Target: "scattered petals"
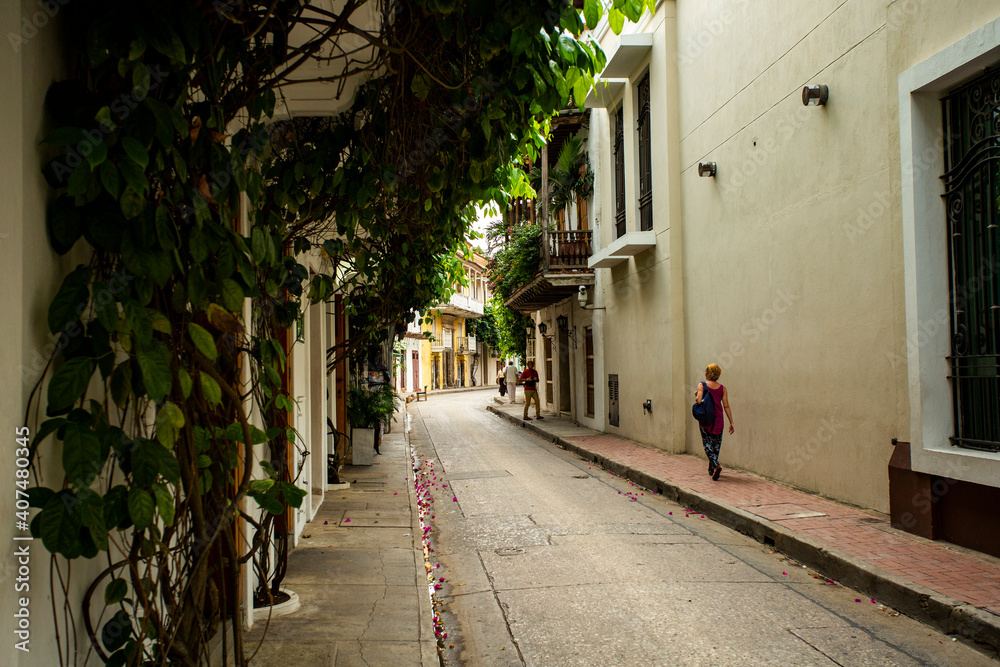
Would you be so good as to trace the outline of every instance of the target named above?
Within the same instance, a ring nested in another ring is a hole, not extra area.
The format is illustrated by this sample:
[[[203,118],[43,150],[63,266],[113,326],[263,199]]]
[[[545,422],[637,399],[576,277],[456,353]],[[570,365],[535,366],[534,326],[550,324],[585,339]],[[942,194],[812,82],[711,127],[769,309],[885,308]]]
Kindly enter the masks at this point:
[[[783,571],[782,574],[783,575],[787,576],[788,575],[787,571]]]
[[[351,520],[350,518],[345,518],[344,521],[344,523],[348,523],[352,521]]]

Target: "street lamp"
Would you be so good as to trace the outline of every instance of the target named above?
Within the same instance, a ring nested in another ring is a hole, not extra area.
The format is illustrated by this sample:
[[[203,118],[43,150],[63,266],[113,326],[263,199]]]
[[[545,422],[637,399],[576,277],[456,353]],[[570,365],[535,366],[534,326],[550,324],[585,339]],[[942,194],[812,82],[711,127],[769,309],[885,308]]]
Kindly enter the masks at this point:
[[[566,334],[573,343],[574,350],[578,347],[577,342],[575,338],[576,334],[576,327],[570,330],[568,324],[568,318],[564,315],[557,316],[557,324],[559,332]]]

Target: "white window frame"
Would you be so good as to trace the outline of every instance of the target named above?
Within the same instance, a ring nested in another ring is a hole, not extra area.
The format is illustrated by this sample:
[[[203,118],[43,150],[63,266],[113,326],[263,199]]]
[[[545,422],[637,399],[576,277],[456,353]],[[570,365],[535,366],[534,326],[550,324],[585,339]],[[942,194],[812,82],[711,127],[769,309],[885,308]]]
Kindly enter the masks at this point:
[[[898,76],[905,299],[910,412],[911,467],[916,471],[991,486],[1000,486],[1000,453],[984,452],[953,447],[948,439],[955,434],[952,387],[948,378],[950,368],[947,359],[951,348],[948,251],[948,240],[945,231],[946,215],[941,177],[944,172],[944,134],[941,99],[947,91],[981,73],[984,67],[1000,64],[1000,17],[911,68]]]

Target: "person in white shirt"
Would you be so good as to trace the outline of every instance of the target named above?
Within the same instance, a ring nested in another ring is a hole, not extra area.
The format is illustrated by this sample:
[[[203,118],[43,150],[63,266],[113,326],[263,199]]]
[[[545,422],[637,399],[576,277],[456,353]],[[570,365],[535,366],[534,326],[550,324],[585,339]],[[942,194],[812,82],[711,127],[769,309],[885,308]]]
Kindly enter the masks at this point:
[[[505,377],[507,385],[507,389],[511,404],[515,404],[517,382],[519,374],[513,360],[510,360],[505,372]]]

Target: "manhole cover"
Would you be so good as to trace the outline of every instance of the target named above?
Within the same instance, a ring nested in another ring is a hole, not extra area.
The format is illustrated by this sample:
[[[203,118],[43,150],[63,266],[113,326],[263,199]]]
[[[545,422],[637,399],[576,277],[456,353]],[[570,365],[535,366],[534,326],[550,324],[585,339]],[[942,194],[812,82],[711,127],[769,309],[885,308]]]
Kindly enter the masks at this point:
[[[525,553],[524,549],[520,547],[501,547],[496,549],[495,548],[495,553],[500,556],[508,556],[519,555]]]

